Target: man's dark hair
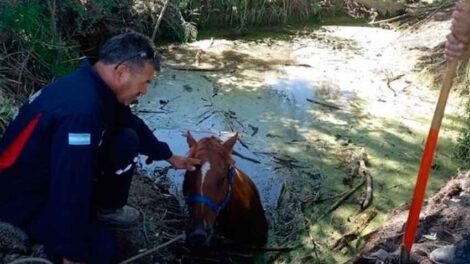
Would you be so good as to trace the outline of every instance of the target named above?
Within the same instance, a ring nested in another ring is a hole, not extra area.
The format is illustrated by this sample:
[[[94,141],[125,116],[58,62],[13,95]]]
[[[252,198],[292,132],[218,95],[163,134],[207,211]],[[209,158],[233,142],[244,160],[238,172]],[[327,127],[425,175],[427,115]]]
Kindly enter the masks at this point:
[[[133,69],[144,67],[144,62],[150,62],[158,72],[160,69],[160,60],[152,41],[144,35],[136,32],[127,32],[113,37],[106,41],[99,51],[99,60],[106,64],[117,64],[115,68],[124,63]]]

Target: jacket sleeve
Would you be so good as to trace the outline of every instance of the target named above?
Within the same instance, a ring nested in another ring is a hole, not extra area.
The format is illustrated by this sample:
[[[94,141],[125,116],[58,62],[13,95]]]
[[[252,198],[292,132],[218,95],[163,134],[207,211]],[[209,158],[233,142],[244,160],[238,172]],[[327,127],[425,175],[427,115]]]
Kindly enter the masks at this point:
[[[92,181],[96,168],[98,145],[100,137],[99,126],[91,114],[76,114],[76,115],[63,117],[58,121],[53,132],[51,148],[49,195],[43,216],[42,223],[47,234],[47,245],[54,254],[75,261],[85,261],[89,258],[90,212]]]
[[[128,127],[134,129],[138,135],[140,143],[139,149],[139,153],[146,155],[152,160],[166,160],[170,158],[173,154],[169,147],[167,143],[158,140],[157,138],[145,123],[145,122],[131,112],[130,108],[126,106],[121,106],[119,113],[119,117],[118,119],[121,126]]]

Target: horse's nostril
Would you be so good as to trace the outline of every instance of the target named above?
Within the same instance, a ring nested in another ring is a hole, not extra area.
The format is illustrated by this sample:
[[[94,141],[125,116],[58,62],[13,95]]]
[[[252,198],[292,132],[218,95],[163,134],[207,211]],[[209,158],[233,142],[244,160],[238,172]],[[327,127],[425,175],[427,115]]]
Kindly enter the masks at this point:
[[[208,238],[207,232],[201,229],[197,229],[189,234],[187,237],[187,241],[190,247],[191,246],[192,247],[205,246]]]

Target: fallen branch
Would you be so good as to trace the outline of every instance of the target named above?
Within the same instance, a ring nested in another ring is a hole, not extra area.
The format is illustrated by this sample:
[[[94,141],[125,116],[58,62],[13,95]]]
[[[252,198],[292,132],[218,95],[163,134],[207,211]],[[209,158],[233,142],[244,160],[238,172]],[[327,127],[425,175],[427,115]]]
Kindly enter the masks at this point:
[[[119,264],[125,264],[130,263],[138,259],[153,253],[163,248],[180,240],[186,239],[185,238],[185,234],[182,234],[154,248],[139,254],[124,261]]]
[[[450,7],[454,5],[454,3],[450,4],[446,4],[444,3],[439,6],[425,18],[421,20],[414,24],[415,25],[410,26],[409,30],[412,30],[418,27],[429,20],[430,19],[437,13],[441,10],[441,9]]]
[[[175,97],[165,101],[164,100],[160,100],[161,105],[162,104],[159,108],[163,110],[167,110],[165,109],[164,109],[169,103],[181,97],[182,96],[177,96]]]
[[[395,81],[400,79],[401,78],[405,76],[405,74],[400,74],[395,76],[391,78],[389,78],[387,77],[386,79],[388,83],[391,83]]]
[[[366,180],[364,179],[357,185],[355,187],[345,194],[332,205],[319,219],[320,219],[326,216],[332,212],[336,209],[347,199],[362,186],[366,183]]]
[[[395,17],[394,17],[382,20],[371,22],[370,21],[369,25],[372,25],[384,23],[388,23],[396,21],[409,16],[411,15],[408,13],[406,13]]]
[[[392,88],[389,81],[387,81],[387,88],[391,90],[396,98],[397,95],[397,92]]]
[[[309,202],[311,201],[316,203],[317,204],[324,203],[322,202],[330,201],[339,197],[343,195],[339,194],[337,195],[335,195],[327,197],[314,199],[315,198],[309,198],[304,201]]]
[[[255,159],[247,157],[234,150],[233,150],[232,154],[243,159],[250,161],[254,163],[260,164],[261,162]]]
[[[277,258],[281,255],[282,251],[279,251],[271,257],[266,263],[274,263]],[[286,243],[283,244],[285,245],[290,242],[286,242]]]
[[[286,252],[291,251],[296,249],[293,247],[252,247],[253,250],[255,250],[267,252]]]
[[[294,63],[285,63],[282,65],[287,66],[292,66],[303,67],[312,68],[312,66],[308,64],[304,64],[302,63],[298,64]]]
[[[159,221],[162,223],[178,223],[186,221],[182,219],[168,219],[170,220],[165,220]]]
[[[367,155],[364,149],[365,148],[361,148],[359,164],[358,173],[363,176],[363,178],[366,182],[366,196],[364,200],[361,204],[361,207],[360,212],[367,208],[371,203],[373,195],[372,182],[372,177],[370,171],[366,166]]]
[[[141,109],[143,110],[139,110],[136,112],[143,113],[153,113],[164,114],[169,112],[167,111],[157,111],[151,110]]]
[[[431,17],[436,14],[439,10],[446,8],[451,7],[455,5],[455,3],[444,3],[438,6],[426,7],[408,7],[407,12],[398,16],[378,21],[374,21],[369,23],[371,25],[379,24],[384,23],[389,23],[398,21],[406,18],[410,18],[410,19],[422,17],[422,16],[427,15],[423,22],[427,21]],[[421,24],[421,21],[416,24]],[[411,26],[414,27],[415,25]]]
[[[356,224],[352,229],[352,230],[347,233],[337,240],[331,247],[334,250],[340,250],[345,247],[352,241],[356,239],[360,234],[375,217],[377,215],[377,211],[373,210],[372,210],[368,212],[367,212],[362,215],[362,217],[357,219]]]
[[[52,262],[46,259],[42,258],[33,257],[30,257],[26,258],[18,259],[8,263],[8,264],[12,264],[29,263],[34,263],[34,262],[38,263],[49,264],[53,264]]]
[[[366,197],[361,205],[361,210],[363,210],[365,209],[371,204],[373,196],[372,177],[369,171],[370,170],[367,170],[367,174],[365,175],[366,185]]]
[[[211,41],[208,47],[204,49],[200,49],[196,52],[195,59],[195,63],[198,67],[200,63],[201,61],[203,53],[204,54],[206,54],[207,50],[211,48],[213,46],[214,42],[214,38],[211,38]]]
[[[334,250],[340,250],[344,247],[347,246],[348,243],[354,240],[358,237],[358,234],[354,232],[348,232],[348,233],[344,235],[334,243],[331,247]]]
[[[274,162],[282,166],[278,168],[286,167],[290,169],[296,168],[305,169],[306,167],[297,164],[300,162],[296,159],[288,157],[283,158],[275,156],[273,156]]]
[[[191,66],[185,65],[171,64],[167,63],[163,63],[163,67],[165,67],[170,68],[175,70],[192,71],[223,71],[226,69],[222,68],[204,67]]]
[[[215,112],[212,112],[212,113],[206,116],[199,121],[196,125],[199,125],[200,124],[215,114]]]
[[[336,110],[340,110],[342,109],[338,106],[331,104],[323,102],[313,99],[305,99],[309,102],[320,105],[326,107]]]
[[[259,128],[254,126],[250,124],[247,125],[253,130],[253,131],[251,135],[252,137],[256,135],[258,132]]]
[[[142,216],[142,229],[146,243],[149,243],[150,242],[147,231],[146,224],[146,218],[145,211],[141,208],[140,207],[138,208]]]
[[[154,41],[160,24],[163,17],[165,11],[167,7],[170,0],[166,0],[158,18],[155,25],[152,35],[151,40]]]
[[[239,136],[238,139],[238,140],[242,146],[246,148],[248,151],[249,149],[248,145],[241,140]]]

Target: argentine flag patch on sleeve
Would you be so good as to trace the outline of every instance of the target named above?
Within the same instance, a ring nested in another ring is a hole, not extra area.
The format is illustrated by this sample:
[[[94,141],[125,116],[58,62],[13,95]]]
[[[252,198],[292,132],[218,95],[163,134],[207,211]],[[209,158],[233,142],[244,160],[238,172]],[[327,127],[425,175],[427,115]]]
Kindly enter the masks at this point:
[[[90,145],[91,141],[91,135],[88,133],[69,133],[68,136],[68,141],[69,145],[75,145],[79,146],[86,145]]]

